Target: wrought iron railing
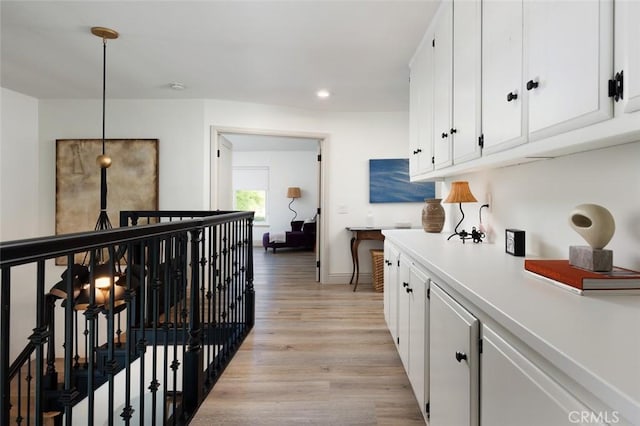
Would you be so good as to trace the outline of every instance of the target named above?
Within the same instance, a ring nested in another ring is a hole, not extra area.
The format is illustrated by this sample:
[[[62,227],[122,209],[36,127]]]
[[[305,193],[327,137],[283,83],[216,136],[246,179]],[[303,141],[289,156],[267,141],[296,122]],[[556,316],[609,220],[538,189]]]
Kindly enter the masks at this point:
[[[0,243],[0,333],[0,424],[101,424],[187,424],[254,324],[252,236],[253,212],[122,212],[120,229]],[[12,294],[28,294],[36,305],[35,318],[27,319],[11,305]],[[20,352],[12,357],[12,333],[25,328],[33,330]],[[106,270],[108,287],[101,288],[101,274]]]

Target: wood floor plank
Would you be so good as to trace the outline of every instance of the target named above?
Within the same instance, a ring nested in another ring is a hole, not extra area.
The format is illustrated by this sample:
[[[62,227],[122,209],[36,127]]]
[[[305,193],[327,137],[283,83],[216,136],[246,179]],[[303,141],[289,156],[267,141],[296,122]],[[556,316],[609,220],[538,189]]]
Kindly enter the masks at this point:
[[[310,252],[288,251],[266,252],[256,249],[254,253],[254,281],[256,293],[256,322],[254,328],[193,419],[193,425],[425,425],[418,406],[383,318],[382,293],[374,293],[370,284],[361,284],[354,294],[350,285],[322,285],[315,282],[315,255]]]

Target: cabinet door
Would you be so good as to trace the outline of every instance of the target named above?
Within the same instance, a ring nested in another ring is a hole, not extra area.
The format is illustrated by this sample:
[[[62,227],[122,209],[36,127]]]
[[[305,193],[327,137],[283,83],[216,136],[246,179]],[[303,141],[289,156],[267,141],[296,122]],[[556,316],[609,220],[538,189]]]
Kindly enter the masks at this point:
[[[385,265],[384,274],[384,309],[386,322],[394,342],[397,342],[398,332],[397,328],[398,322],[398,269],[399,253],[396,247],[387,241],[385,241],[384,246]]]
[[[640,110],[640,46],[638,43],[640,36],[640,2],[636,1],[622,1],[616,2],[615,11],[615,25],[616,61],[615,72],[618,73],[622,72],[623,78],[623,98],[616,103],[616,114],[629,113]]]
[[[483,2],[482,17],[482,132],[484,136],[483,154],[488,154],[518,145],[526,142],[526,131],[523,108],[526,102],[527,92],[523,90],[523,48],[522,44],[523,30],[523,3],[516,1],[510,2],[490,0]]]
[[[430,357],[430,423],[435,426],[461,426],[478,424],[478,359],[479,321],[432,281],[431,285],[430,312],[430,345],[429,349]],[[506,424],[499,422],[493,424]]]
[[[453,160],[454,164],[478,158],[481,153],[479,142],[481,117],[481,20],[481,0],[465,0],[453,2],[453,112],[451,133],[453,148]]]
[[[428,400],[428,390],[426,377],[428,377],[428,354],[427,350],[428,342],[428,318],[429,306],[427,302],[427,290],[429,286],[429,280],[415,265],[411,265],[410,270],[410,285],[406,290],[408,298],[410,299],[409,342],[409,369],[408,376],[418,403],[423,414],[426,419],[426,404]]]
[[[533,140],[591,124],[612,117],[612,102],[608,97],[608,81],[611,77],[613,65],[613,55],[612,0],[594,1],[528,1],[524,3],[525,76],[526,88],[529,92],[529,138]]]
[[[452,18],[453,14],[451,2],[445,0],[442,6],[441,13],[437,19],[434,35],[434,133],[434,164],[435,170],[452,165],[452,139],[450,133],[451,125],[452,103]]]
[[[406,372],[409,373],[409,352],[410,336],[409,332],[410,328],[410,299],[407,295],[406,289],[409,288],[410,272],[408,262],[401,257],[400,260],[399,274],[398,309],[398,336],[396,340],[399,354]]]
[[[516,425],[523,426],[585,424],[580,421],[582,413],[592,413],[589,409],[572,396],[489,327],[484,324],[482,328],[483,342],[481,382],[481,425]],[[603,424],[589,417],[589,424]]]
[[[432,34],[426,34],[411,64],[410,89],[410,176],[414,176],[432,171],[433,167],[432,161],[433,129],[433,62]]]

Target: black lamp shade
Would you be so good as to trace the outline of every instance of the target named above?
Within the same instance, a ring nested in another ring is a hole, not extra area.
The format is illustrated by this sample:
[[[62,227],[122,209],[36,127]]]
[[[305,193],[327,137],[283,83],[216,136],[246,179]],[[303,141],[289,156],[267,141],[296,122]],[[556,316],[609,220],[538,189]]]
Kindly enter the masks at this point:
[[[87,266],[80,264],[76,263],[66,269],[61,275],[62,280],[65,280],[70,273],[73,278],[77,278],[81,283],[87,283],[89,279],[89,270]]]
[[[67,280],[63,278],[63,279],[54,285],[49,292],[52,295],[58,298],[66,300],[68,295],[67,294]],[[83,282],[76,278],[74,278],[72,283],[73,287],[73,299],[77,298],[81,291],[83,286]]]

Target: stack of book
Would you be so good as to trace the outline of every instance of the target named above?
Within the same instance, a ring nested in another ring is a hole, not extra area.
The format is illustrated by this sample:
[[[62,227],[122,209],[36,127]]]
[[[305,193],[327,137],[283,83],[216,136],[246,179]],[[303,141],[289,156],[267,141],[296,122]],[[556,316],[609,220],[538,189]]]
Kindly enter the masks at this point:
[[[569,264],[568,260],[525,259],[524,268],[537,277],[543,278],[553,284],[579,294],[640,294],[640,272],[623,268],[615,267],[610,272],[594,272],[575,267]]]

